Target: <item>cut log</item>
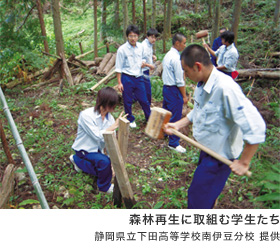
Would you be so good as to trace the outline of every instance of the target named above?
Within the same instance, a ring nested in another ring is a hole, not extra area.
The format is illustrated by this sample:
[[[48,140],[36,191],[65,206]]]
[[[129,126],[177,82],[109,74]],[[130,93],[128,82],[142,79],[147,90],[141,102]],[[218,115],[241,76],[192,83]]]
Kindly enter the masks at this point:
[[[105,77],[100,81],[92,87],[89,89],[92,91],[96,89],[96,88],[102,84],[107,82],[111,80],[116,77],[115,71],[115,67],[113,67],[111,71],[111,73],[110,71],[106,77]]]
[[[67,62],[63,53],[60,54],[60,55],[62,59],[62,63],[63,61],[62,66],[63,70],[66,76],[66,78],[70,86],[73,86],[74,85],[72,76],[68,66]]]
[[[104,57],[101,63],[100,64],[100,65],[96,74],[101,74],[104,68],[107,64],[111,58],[113,54],[111,53],[107,53]]]
[[[74,85],[75,85],[79,84],[82,78],[83,78],[83,74],[81,73],[75,76],[73,82],[74,80]]]
[[[6,168],[4,174],[1,187],[0,188],[0,208],[5,208],[6,203],[8,202],[10,197],[14,191],[15,180],[14,175],[15,167],[13,164],[9,164]]]
[[[114,67],[116,59],[116,54],[117,53],[113,54],[111,58],[108,62],[104,68],[101,73],[102,74],[106,75],[111,71],[112,67]]]
[[[47,80],[51,78],[59,69],[61,66],[61,59],[57,59],[52,67],[46,72],[45,73],[43,76],[42,80]]]
[[[153,76],[161,76],[163,70],[163,66],[161,62],[158,66],[157,65],[152,75]]]
[[[0,121],[0,136],[2,143],[4,151],[7,157],[9,165],[10,164],[15,164],[14,160],[13,159],[12,154],[10,152],[8,144],[4,130],[4,127],[3,129],[1,118]]]
[[[239,69],[238,72],[239,73],[238,78],[259,78],[272,79],[279,80],[280,78],[280,71],[278,70],[273,69],[273,71],[269,71],[269,69]]]

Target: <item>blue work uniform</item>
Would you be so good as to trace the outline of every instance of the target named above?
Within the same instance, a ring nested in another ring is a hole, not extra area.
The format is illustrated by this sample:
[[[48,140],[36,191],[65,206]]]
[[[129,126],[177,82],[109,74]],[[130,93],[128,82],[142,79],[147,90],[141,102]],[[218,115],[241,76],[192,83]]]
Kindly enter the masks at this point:
[[[146,58],[146,63],[151,64],[153,64],[153,44],[151,44],[147,38],[142,42],[142,43],[144,51],[144,58]],[[149,67],[145,67],[141,70],[143,70],[143,74],[145,86],[147,97],[150,105],[151,103],[151,99],[152,95],[151,90],[151,83],[149,75],[150,75],[150,69]]]
[[[78,127],[77,136],[71,148],[77,153],[73,157],[76,165],[85,172],[92,175],[97,176],[97,184],[100,191],[106,192],[110,188],[111,184],[112,175],[111,162],[109,157],[103,153],[105,146],[103,135],[107,128],[114,124],[115,120],[111,114],[108,112],[104,120],[102,120],[101,114],[92,107],[85,110],[80,113],[78,120]]]
[[[150,105],[146,94],[144,81],[143,77],[142,68],[141,68],[143,60],[145,60],[143,46],[137,42],[134,48],[128,41],[118,48],[116,59],[116,67],[115,71],[118,73],[121,73],[121,80],[124,89],[122,94],[123,98],[125,113],[128,114],[127,119],[132,123],[135,119],[132,113],[132,107],[134,96],[139,102],[143,110],[145,116],[146,122],[150,115]]]
[[[220,155],[228,159],[233,160],[239,157],[243,149],[243,140],[249,144],[258,144],[265,141],[265,132],[266,128],[264,120],[248,98],[243,93],[242,89],[233,79],[214,68],[213,68],[207,83],[199,83],[194,92],[194,108],[187,116],[189,120],[193,123],[193,136],[199,143],[209,148]],[[188,192],[188,208],[201,209],[209,209],[213,207],[215,202],[222,190],[232,170],[228,166],[204,152],[201,152],[197,168],[195,171],[193,179]]]
[[[172,112],[172,116],[169,122],[175,122],[181,119],[182,115],[183,103],[184,103],[182,94],[178,87],[182,87],[185,86],[184,75],[180,59],[180,54],[178,50],[172,47],[169,51],[165,56],[163,60],[163,66],[162,79],[164,84],[163,89],[163,108],[168,110]],[[179,142],[180,138],[172,134],[169,138],[169,146],[175,147],[179,146]]]

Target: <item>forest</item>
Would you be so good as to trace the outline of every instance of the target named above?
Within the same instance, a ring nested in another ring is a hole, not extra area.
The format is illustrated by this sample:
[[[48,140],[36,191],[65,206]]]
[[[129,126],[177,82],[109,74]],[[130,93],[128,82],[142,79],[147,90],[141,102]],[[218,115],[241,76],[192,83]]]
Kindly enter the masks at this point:
[[[0,84],[1,88],[0,131],[1,138],[0,177],[0,208],[11,209],[33,209],[40,208],[63,209],[105,209],[128,208],[125,202],[116,203],[112,195],[98,191],[95,178],[88,174],[75,171],[68,157],[74,152],[71,148],[77,134],[77,119],[81,111],[95,105],[98,90],[106,86],[110,86],[116,89],[117,81],[114,67],[117,50],[126,40],[125,30],[129,24],[136,24],[140,30],[139,42],[143,41],[149,28],[156,28],[160,34],[154,46],[154,52],[157,57],[156,67],[150,76],[152,88],[152,107],[162,107],[162,60],[171,47],[173,34],[181,32],[187,39],[187,46],[193,43],[202,44],[201,39],[196,39],[196,32],[207,30],[206,42],[211,45],[214,39],[219,36],[219,30],[222,26],[235,33],[235,44],[239,53],[237,68],[239,75],[236,81],[261,114],[266,124],[266,141],[260,145],[250,165],[251,176],[238,176],[232,173],[216,203],[214,209],[280,209],[280,108],[280,69],[279,16],[280,0],[145,0],[121,1],[104,0],[100,1],[78,0],[38,0],[34,1],[0,0]],[[145,134],[145,118],[140,106],[136,101],[133,106],[133,112],[138,122],[136,128],[129,131],[125,167],[133,193],[133,208],[144,209],[187,209],[187,194],[198,160],[199,150],[186,142],[181,142],[187,152],[182,155],[167,149],[168,139],[158,140],[152,139]],[[183,109],[184,116],[193,108],[194,101],[192,96],[196,83],[187,78],[186,85],[189,102]],[[119,92],[120,103],[112,114],[116,119],[123,110],[123,100]],[[21,138],[15,137],[8,119],[9,111]],[[182,133],[192,138],[192,129],[184,129]],[[22,156],[22,147],[26,150],[27,159]],[[35,171],[30,173],[30,166]]]

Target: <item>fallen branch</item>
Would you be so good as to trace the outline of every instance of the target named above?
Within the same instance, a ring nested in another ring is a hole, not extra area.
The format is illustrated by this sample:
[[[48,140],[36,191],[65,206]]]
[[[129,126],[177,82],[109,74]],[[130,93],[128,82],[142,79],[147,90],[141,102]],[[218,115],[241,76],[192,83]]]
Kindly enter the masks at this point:
[[[275,79],[280,79],[280,71],[277,69],[242,69],[238,70],[239,75],[237,76],[240,78],[258,78]]]
[[[117,76],[113,74],[115,74],[115,68],[114,66],[109,74],[100,81],[92,87],[89,89],[92,91],[96,89],[96,88],[102,84],[111,80]]]

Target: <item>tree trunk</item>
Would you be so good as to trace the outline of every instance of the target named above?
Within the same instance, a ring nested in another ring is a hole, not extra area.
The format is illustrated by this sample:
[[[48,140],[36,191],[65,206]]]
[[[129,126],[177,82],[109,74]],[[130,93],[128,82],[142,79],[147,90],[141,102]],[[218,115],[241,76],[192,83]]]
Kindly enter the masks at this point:
[[[197,13],[198,9],[198,0],[195,0],[194,3],[194,12]]]
[[[107,18],[106,7],[107,7],[106,4],[106,0],[102,0],[102,14],[101,29],[100,34],[101,32],[101,38],[103,41],[106,37],[105,26],[106,28],[106,16]]]
[[[136,24],[136,11],[135,4],[135,0],[132,0],[132,23],[135,24]]]
[[[127,0],[122,0],[123,10],[123,33],[124,41],[125,43],[127,39],[126,34],[126,30],[128,26],[128,15]]]
[[[152,15],[151,26],[152,28],[156,28],[156,0],[152,0]]]
[[[232,29],[231,29],[234,33],[235,38],[234,41],[236,46],[237,44],[238,29],[240,18],[241,10],[242,0],[235,0],[235,4],[234,9],[232,25]]]
[[[211,40],[211,44],[213,44],[214,39],[218,37],[219,35],[219,30],[220,14],[220,2],[219,0],[215,0],[214,5],[215,3],[215,19],[212,21],[214,21],[213,26],[213,30]]]
[[[171,30],[172,14],[172,5],[173,1],[172,0],[168,0],[167,13],[167,31],[166,36],[167,34],[167,39],[171,37]]]
[[[212,18],[212,2],[214,1],[210,0],[207,0],[208,8],[208,12],[209,18]]]
[[[143,24],[143,32],[146,37],[147,31],[147,23],[146,8],[146,0],[143,0],[143,19],[144,17]]]
[[[93,5],[94,9],[94,58],[98,57],[98,49],[96,48],[98,48],[97,44],[98,46],[97,30],[97,0],[94,0],[94,7]]]
[[[280,4],[280,0],[276,0],[276,6],[274,14],[274,23],[276,27],[278,25],[279,17],[279,12]]]
[[[41,1],[40,0],[36,0],[37,7],[38,13],[38,17],[40,22],[42,37],[43,35],[44,45],[45,52],[49,53],[49,49],[47,39],[45,25],[44,21],[42,8],[41,3]]]
[[[62,32],[61,21],[59,4],[59,0],[52,0],[52,9],[53,15],[54,29],[56,45],[56,53],[59,57],[62,52],[64,55],[64,45]]]
[[[119,10],[119,0],[116,0],[114,1],[115,5],[115,23],[118,28],[120,25]]]
[[[166,14],[167,10],[166,12],[167,8],[167,0],[164,0],[164,21],[163,36],[163,53],[166,53],[166,45],[167,33],[166,35],[167,31],[167,12]]]

